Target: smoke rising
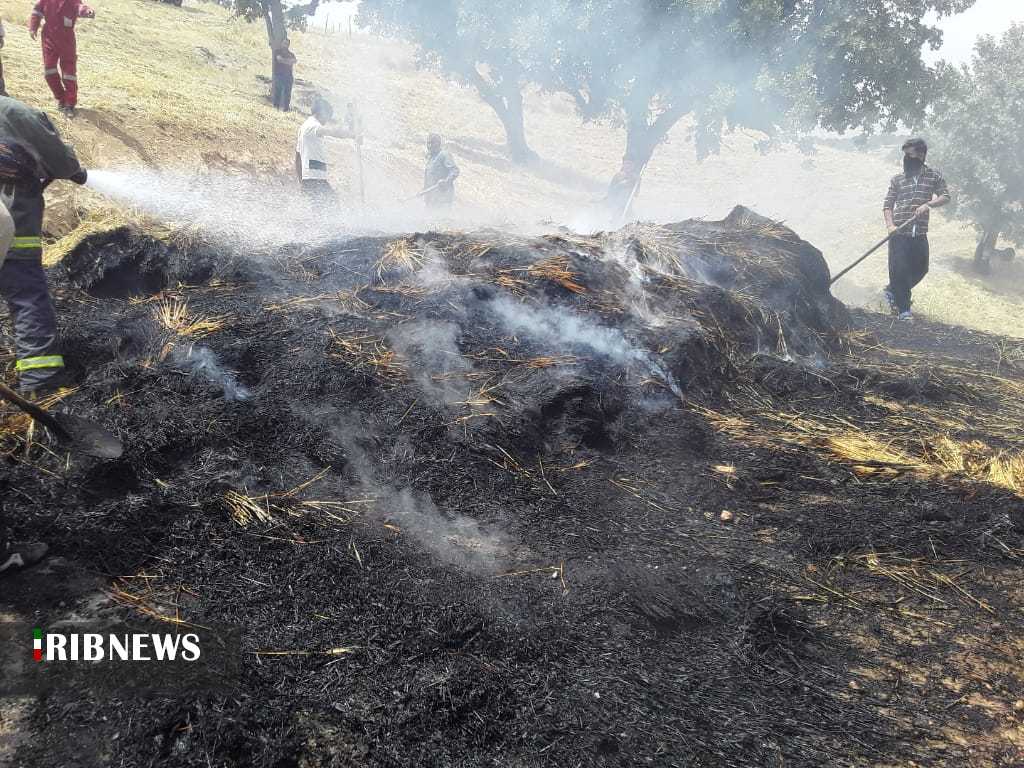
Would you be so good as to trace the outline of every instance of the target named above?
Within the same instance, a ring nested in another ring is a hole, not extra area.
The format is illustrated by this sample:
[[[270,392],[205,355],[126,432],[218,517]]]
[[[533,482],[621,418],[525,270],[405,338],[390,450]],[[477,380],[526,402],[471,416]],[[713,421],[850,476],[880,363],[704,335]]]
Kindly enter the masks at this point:
[[[408,458],[413,448],[404,438],[397,441],[389,457],[373,457],[368,450],[368,446],[384,442],[372,426],[373,416],[357,411],[342,411],[326,405],[311,413],[303,412],[296,414],[326,424],[346,453],[347,464],[362,492],[374,498],[375,502],[368,514],[378,522],[398,526],[401,536],[407,536],[442,562],[476,572],[493,573],[513,551],[513,541],[501,530],[486,530],[474,519],[451,510],[438,508],[428,493],[405,486],[397,486],[379,475],[396,463]]]
[[[505,327],[513,333],[526,335],[549,347],[568,351],[573,346],[582,346],[606,358],[627,369],[636,367],[662,381],[677,396],[682,397],[682,392],[673,376],[646,351],[631,344],[620,330],[596,325],[569,311],[558,307],[527,306],[505,297],[498,297],[490,305]]]
[[[472,366],[461,354],[457,343],[460,327],[454,323],[435,321],[424,321],[413,324],[399,326],[388,333],[387,340],[390,347],[408,363],[408,368],[423,394],[432,401],[444,407],[466,402],[469,396],[469,388],[463,375],[474,370]]]
[[[250,391],[238,382],[236,374],[219,366],[215,353],[210,348],[200,345],[191,345],[184,349],[176,347],[172,350],[170,356],[173,364],[195,376],[200,376],[211,383],[222,387],[225,399],[229,401],[247,401],[251,396]]]

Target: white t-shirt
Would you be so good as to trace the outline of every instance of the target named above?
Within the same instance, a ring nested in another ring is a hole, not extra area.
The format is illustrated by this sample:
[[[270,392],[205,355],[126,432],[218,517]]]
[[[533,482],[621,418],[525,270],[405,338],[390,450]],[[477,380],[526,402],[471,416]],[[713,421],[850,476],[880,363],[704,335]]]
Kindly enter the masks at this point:
[[[323,126],[317,118],[311,115],[303,124],[299,131],[296,146],[296,152],[300,155],[302,179],[327,179],[327,161],[322,132]]]

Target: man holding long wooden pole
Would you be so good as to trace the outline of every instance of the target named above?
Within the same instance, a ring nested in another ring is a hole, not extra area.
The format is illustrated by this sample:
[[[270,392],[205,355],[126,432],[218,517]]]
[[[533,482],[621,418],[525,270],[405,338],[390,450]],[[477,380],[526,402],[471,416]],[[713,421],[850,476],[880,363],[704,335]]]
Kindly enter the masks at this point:
[[[454,203],[455,193],[455,188],[454,184],[459,175],[460,171],[451,154],[444,146],[443,138],[438,134],[434,133],[428,137],[427,160],[424,176],[424,189],[417,195],[423,197],[428,208],[437,209],[450,209]]]
[[[930,210],[948,204],[950,198],[946,182],[940,173],[926,164],[927,144],[923,139],[916,138],[906,141],[902,147],[904,172],[892,178],[883,206],[884,219],[891,237],[889,241],[889,269],[890,281],[884,292],[892,311],[902,321],[912,321],[911,302],[912,289],[927,275],[929,265],[929,251],[928,230]]]

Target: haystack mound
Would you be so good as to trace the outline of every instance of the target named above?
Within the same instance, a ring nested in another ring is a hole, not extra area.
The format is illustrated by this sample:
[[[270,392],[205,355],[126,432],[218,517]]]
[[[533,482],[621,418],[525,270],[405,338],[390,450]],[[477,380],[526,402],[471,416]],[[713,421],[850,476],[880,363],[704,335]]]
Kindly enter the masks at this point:
[[[885,690],[894,664],[910,655],[899,611],[872,615],[877,636],[863,633],[868,591],[879,588],[878,606],[964,605],[963,623],[1004,599],[989,586],[920,586],[893,557],[973,559],[993,573],[1004,554],[978,542],[982,528],[1013,553],[1023,544],[1010,519],[1020,505],[1009,431],[1015,382],[986,399],[951,363],[937,380],[912,364],[872,358],[883,345],[849,330],[850,316],[828,293],[828,271],[820,252],[785,227],[738,207],[724,221],[636,227],[588,238],[563,231],[531,238],[490,231],[361,238],[261,252],[125,229],[90,236],[65,259],[56,280],[67,345],[80,385],[61,405],[117,429],[127,445],[122,460],[98,463],[27,442],[20,421],[0,432],[9,466],[0,483],[17,535],[41,529],[67,562],[16,607],[57,619],[97,600],[75,585],[82,570],[102,574],[113,608],[131,616],[242,628],[243,671],[227,689],[94,708],[89,697],[57,697],[40,705],[48,722],[22,750],[24,759],[91,754],[132,764],[273,766],[526,764],[542,759],[561,765],[808,765],[927,761],[935,729],[914,724],[923,712],[948,713],[947,691],[920,688],[894,702],[852,691]],[[891,495],[960,510],[936,523],[912,503],[887,507]],[[900,574],[899,601],[876,583],[880,572]],[[951,647],[934,634],[921,638],[923,657]],[[950,613],[928,631],[965,633]],[[970,433],[949,427],[956,410],[971,414]],[[983,436],[985,413],[999,415]]]
[[[722,222],[691,221],[670,227],[636,226],[610,235],[583,237],[567,233],[527,239],[496,232],[418,234],[403,238],[364,238],[308,249],[297,247],[270,254],[236,253],[227,257],[201,242],[162,243],[127,229],[88,239],[63,262],[69,282],[94,298],[128,300],[134,309],[119,318],[121,340],[90,352],[90,377],[104,377],[98,361],[108,360],[119,378],[127,351],[153,360],[146,375],[181,377],[181,359],[198,353],[253,395],[252,411],[261,408],[263,394],[335,409],[353,401],[353,391],[381,399],[374,411],[406,408],[412,399],[472,440],[502,441],[532,456],[561,440],[565,448],[611,446],[618,420],[635,421],[672,406],[688,391],[717,391],[734,377],[734,360],[762,353],[771,359],[820,361],[838,346],[845,310],[828,292],[828,270],[820,253],[785,227],[738,207]],[[187,383],[215,393],[222,380],[204,368]],[[93,344],[111,334],[92,328],[75,346]]]

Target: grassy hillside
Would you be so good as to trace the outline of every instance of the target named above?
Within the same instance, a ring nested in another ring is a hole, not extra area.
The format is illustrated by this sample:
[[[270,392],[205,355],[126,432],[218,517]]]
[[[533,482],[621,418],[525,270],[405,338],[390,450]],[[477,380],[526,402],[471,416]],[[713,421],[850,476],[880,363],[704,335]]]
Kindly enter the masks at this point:
[[[147,0],[110,0],[79,27],[81,110],[75,121],[54,117],[90,168],[137,164],[179,171],[225,171],[289,179],[294,137],[314,88],[331,94],[338,106],[356,97],[367,117],[369,134],[364,148],[368,202],[372,210],[398,212],[416,208],[416,203],[400,203],[420,188],[425,134],[435,130],[445,133],[461,166],[460,214],[474,219],[584,223],[588,203],[603,194],[604,184],[617,167],[625,139],[620,129],[580,123],[567,99],[531,94],[526,102],[529,140],[544,160],[536,169],[518,169],[503,157],[501,124],[472,92],[417,68],[407,46],[362,35],[293,34],[293,47],[299,57],[295,101],[299,111],[283,116],[267,103],[268,54],[263,27],[239,21],[218,5],[188,2],[183,9]],[[851,261],[882,235],[880,202],[899,157],[891,147],[860,153],[826,146],[810,159],[792,151],[761,155],[754,148],[756,137],[740,131],[728,137],[721,155],[697,164],[686,125],[680,125],[652,161],[637,207],[642,217],[665,220],[695,216],[720,217],[738,202],[785,221],[823,250],[834,270]],[[1002,265],[985,281],[969,272],[974,233],[940,217],[933,230],[933,271],[916,296],[916,310],[937,319],[1024,338],[1024,268]],[[9,92],[35,105],[53,108],[42,76],[38,48],[24,29],[27,7],[3,10],[9,38],[3,52]],[[48,231],[57,238],[105,203],[88,192],[56,184],[51,195]],[[876,305],[886,276],[883,252],[838,284],[836,293],[846,301]],[[334,144],[336,185],[353,199],[354,152],[349,142]]]

